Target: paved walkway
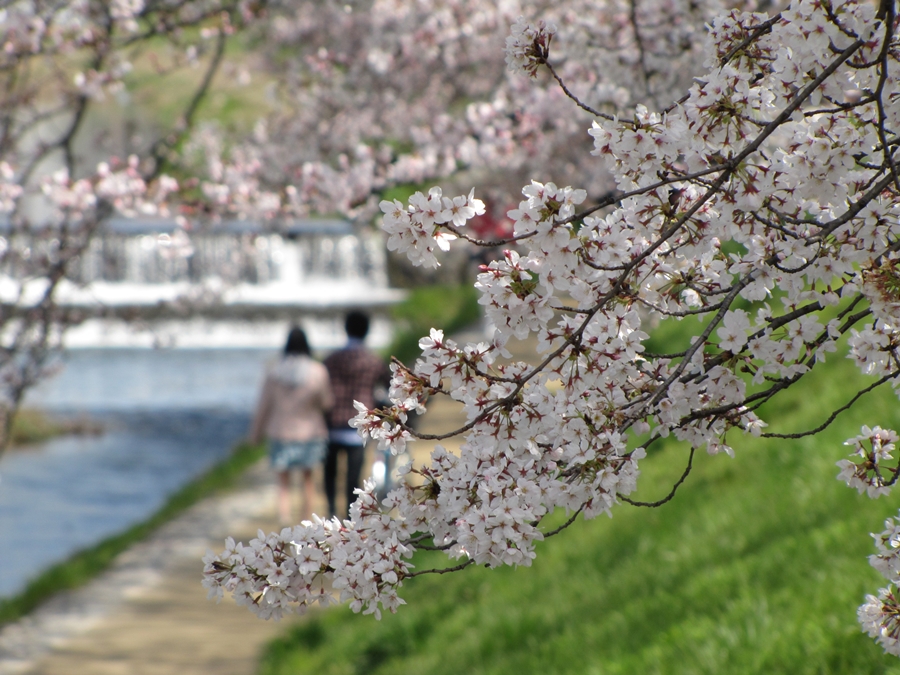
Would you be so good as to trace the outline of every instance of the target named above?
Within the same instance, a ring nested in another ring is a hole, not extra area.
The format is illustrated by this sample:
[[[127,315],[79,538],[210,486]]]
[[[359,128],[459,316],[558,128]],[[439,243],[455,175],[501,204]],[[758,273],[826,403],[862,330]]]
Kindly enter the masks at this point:
[[[298,617],[288,618],[280,622],[263,621],[227,597],[219,604],[206,600],[206,591],[201,585],[202,557],[208,549],[222,550],[226,535],[245,541],[254,537],[258,529],[277,530],[274,479],[264,461],[251,468],[233,491],[203,501],[157,531],[152,537],[119,556],[111,569],[85,587],[56,597],[18,623],[0,629],[0,675],[255,675],[260,650]],[[430,410],[423,431],[448,430],[457,419],[451,406],[445,404]],[[421,445],[412,451],[418,460],[426,458],[431,446]],[[315,512],[325,512],[323,495]]]

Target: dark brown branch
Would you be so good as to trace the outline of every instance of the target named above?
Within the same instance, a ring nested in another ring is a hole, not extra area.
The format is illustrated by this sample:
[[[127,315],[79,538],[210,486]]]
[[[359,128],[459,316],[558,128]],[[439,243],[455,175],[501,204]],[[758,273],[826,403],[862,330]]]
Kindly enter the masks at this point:
[[[440,546],[433,545],[419,544],[415,547],[419,550],[432,551],[444,551],[448,550],[454,546],[458,542],[454,541]]]
[[[423,570],[407,574],[404,578],[411,578],[427,574],[446,574],[462,570],[475,563],[474,559],[468,559],[467,561],[458,565],[452,567],[446,568]]]
[[[167,153],[178,145],[187,135],[193,127],[196,113],[207,94],[223,60],[227,38],[225,30],[220,28],[217,40],[216,49],[206,70],[203,79],[188,104],[178,126],[179,128],[167,137],[160,137],[152,146],[150,153],[154,161],[153,169],[147,178],[148,182],[159,176],[165,165]]]
[[[826,428],[843,412],[847,410],[853,405],[863,396],[880,386],[893,379],[897,378],[900,372],[895,372],[881,378],[871,385],[859,391],[844,405],[834,410],[824,422],[815,428],[806,431],[789,433],[762,433],[760,437],[771,438],[798,439],[807,436],[814,435],[822,431]]]
[[[679,480],[674,484],[670,492],[666,497],[654,502],[645,502],[633,500],[623,495],[618,495],[619,499],[634,506],[654,508],[661,506],[669,501],[673,499],[678,489],[684,482],[692,470],[692,465],[695,449],[691,448],[689,453],[689,457],[687,465]]]
[[[558,534],[568,527],[574,523],[578,516],[584,509],[584,505],[583,505],[577,509],[563,524],[553,530],[544,533],[544,537],[547,538]]]
[[[639,56],[640,69],[644,82],[645,95],[651,97],[650,78],[646,63],[646,50],[642,38],[638,21],[637,12],[637,0],[630,0],[629,5],[629,16]]]

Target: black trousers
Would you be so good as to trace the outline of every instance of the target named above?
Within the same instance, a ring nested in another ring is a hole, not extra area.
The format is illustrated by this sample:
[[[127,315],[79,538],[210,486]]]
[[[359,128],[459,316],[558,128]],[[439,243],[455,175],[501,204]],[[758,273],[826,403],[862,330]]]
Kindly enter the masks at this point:
[[[360,476],[364,460],[365,446],[354,446],[337,443],[329,443],[324,466],[324,475],[325,491],[328,504],[329,516],[337,515],[342,519],[348,518],[349,505],[355,501],[356,497],[354,490],[361,487]],[[346,503],[345,510],[338,514],[336,506],[336,500],[337,488],[336,484],[338,455],[343,452],[347,455],[347,467],[345,491]]]

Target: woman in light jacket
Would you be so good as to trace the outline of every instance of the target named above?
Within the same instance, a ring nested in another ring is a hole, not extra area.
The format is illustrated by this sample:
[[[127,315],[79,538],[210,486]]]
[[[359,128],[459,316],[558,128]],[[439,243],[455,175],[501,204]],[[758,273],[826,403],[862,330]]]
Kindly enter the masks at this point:
[[[282,525],[291,523],[290,472],[292,468],[300,469],[302,476],[301,509],[302,520],[310,519],[315,492],[313,469],[323,460],[327,447],[328,433],[323,414],[332,407],[333,401],[328,374],[324,366],[311,358],[309,345],[304,331],[296,326],[290,330],[283,356],[268,370],[258,404],[251,433],[251,441],[257,443],[268,439],[271,465],[278,475],[278,510]]]

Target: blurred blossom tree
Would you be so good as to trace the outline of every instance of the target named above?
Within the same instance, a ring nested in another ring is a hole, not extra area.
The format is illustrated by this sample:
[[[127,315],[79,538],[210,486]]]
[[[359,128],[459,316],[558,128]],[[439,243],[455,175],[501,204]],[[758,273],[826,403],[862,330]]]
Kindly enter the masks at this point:
[[[166,171],[196,122],[197,113],[221,65],[227,38],[259,16],[261,5],[243,0],[190,0],[174,1],[130,0],[12,1],[0,3],[0,211],[4,223],[0,246],[0,454],[7,444],[10,424],[26,390],[43,375],[50,355],[60,347],[63,330],[79,317],[56,304],[56,295],[100,223],[111,214],[178,216],[183,189]],[[149,55],[156,88],[165,86],[178,70],[193,64],[202,69],[202,77],[182,94],[179,110],[168,129],[156,122],[153,136],[140,140],[128,160],[114,157],[97,163],[103,140],[88,128],[91,118],[108,98],[125,95],[134,85],[130,78],[133,61]]]
[[[716,0],[634,3],[624,0],[597,3],[587,0],[546,3],[541,16],[561,27],[553,73],[542,70],[534,82],[506,69],[497,55],[512,23],[531,6],[518,0],[490,3],[468,0],[332,2],[269,1],[267,22],[257,24],[261,57],[277,83],[273,97],[274,113],[258,125],[255,135],[225,149],[216,140],[208,143],[209,189],[231,195],[229,181],[216,179],[229,169],[235,178],[253,172],[270,190],[283,194],[282,206],[298,214],[338,212],[368,218],[378,210],[379,195],[392,184],[417,184],[456,175],[455,184],[479,184],[480,194],[504,212],[512,195],[532,177],[536,167],[559,184],[576,182],[598,195],[614,187],[608,172],[585,152],[585,131],[593,113],[568,105],[565,94],[552,79],[556,75],[574,83],[574,91],[587,105],[612,114],[631,112],[636,102],[659,107],[686,90],[701,60],[705,26],[725,5]]]
[[[373,2],[369,32],[354,24],[352,5],[325,27],[303,13],[274,23],[286,40],[318,44],[331,31],[348,41],[345,51],[323,44],[303,62],[285,63],[286,100],[303,101],[301,114],[274,116],[269,130],[286,140],[317,124],[316,157],[298,165],[285,153],[267,154],[266,133],[240,149],[280,175],[293,175],[298,184],[284,194],[310,206],[320,199],[340,210],[364,210],[389,181],[418,181],[464,170],[483,195],[526,171],[532,180],[522,188],[524,198],[507,212],[514,225],[502,257],[484,266],[475,283],[494,333],[486,343],[458,345],[437,330],[421,340],[422,355],[412,369],[395,362],[390,408],[360,411],[353,423],[361,433],[400,453],[409,440],[462,437],[457,454],[436,445],[427,466],[407,466],[411,479],[378,504],[371,484],[361,491],[347,521],[314,519],[243,544],[229,540],[222,555],[207,555],[204,579],[213,598],[228,591],[265,619],[337,600],[377,616],[404,603],[397,594],[406,578],[459,570],[474,565],[530,565],[537,542],[571,525],[578,517],[609,513],[619,501],[655,508],[673,498],[690,471],[695,451],[733,454],[737,431],[787,439],[817,434],[870,390],[887,383],[897,390],[900,365],[900,40],[893,0],[878,4],[853,0],[798,0],[776,14],[668,2],[593,3],[550,7],[537,22],[518,17],[506,38],[507,73],[501,74],[468,40],[481,31],[495,32],[505,15],[475,4],[440,2],[431,11],[417,14],[418,5]],[[438,187],[407,200],[381,200],[388,247],[433,267],[454,241],[496,245],[469,234],[466,223],[486,211],[483,201],[464,189],[462,196],[446,197]],[[797,433],[767,433],[760,406],[799,385],[826,355],[842,347],[872,381],[841,408],[826,412],[821,426]],[[870,560],[890,583],[858,610],[862,627],[888,652],[900,655],[900,519],[889,519]],[[898,433],[873,425],[848,441],[851,458],[839,462],[839,479],[873,498],[889,492],[900,474],[893,456]],[[681,479],[657,503],[631,499],[647,446],[668,435],[690,447]],[[410,411],[422,412],[429,398],[447,396],[462,408],[468,421],[445,434],[423,435],[406,423]],[[694,317],[702,320],[685,348],[662,355],[645,349],[645,325]],[[412,571],[409,559],[418,548],[444,551],[453,561],[448,568]],[[507,349],[512,340],[535,340],[537,351],[526,363],[513,360]],[[328,133],[333,123],[347,142],[334,165],[324,158],[343,147]],[[558,508],[570,518],[550,531],[544,519]],[[579,124],[594,138],[589,151],[578,137]],[[348,55],[368,44],[364,59]],[[560,105],[563,95],[573,100],[568,111]]]
[[[312,214],[340,214],[368,225],[386,188],[434,179],[476,182],[493,207],[479,229],[485,239],[498,239],[511,224],[503,215],[515,186],[527,181],[535,165],[557,182],[577,182],[600,196],[614,187],[608,173],[583,151],[591,111],[564,107],[565,95],[546,74],[538,87],[506,69],[496,56],[511,22],[527,8],[517,0],[486,5],[473,0],[334,2],[296,2],[285,0],[25,0],[0,3],[0,97],[0,213],[7,227],[0,242],[0,444],[25,391],[40,378],[66,327],[80,317],[60,307],[55,299],[99,224],[109,215],[158,215],[195,221],[231,217],[273,221]],[[722,5],[681,0],[643,7],[627,2],[596,3],[572,0],[546,12],[563,26],[568,55],[557,59],[553,77],[570,77],[583,101],[610,113],[631,112],[634,101],[664,101],[688,85],[687,75],[700,60],[703,26]],[[250,134],[212,115],[204,105],[221,84],[223,65],[230,65],[237,83],[256,78],[266,91],[247,108],[264,110]],[[148,89],[158,109],[172,98],[177,112],[166,111],[110,148],[109,101],[146,101]],[[236,39],[238,56],[230,62],[225,43]]]

